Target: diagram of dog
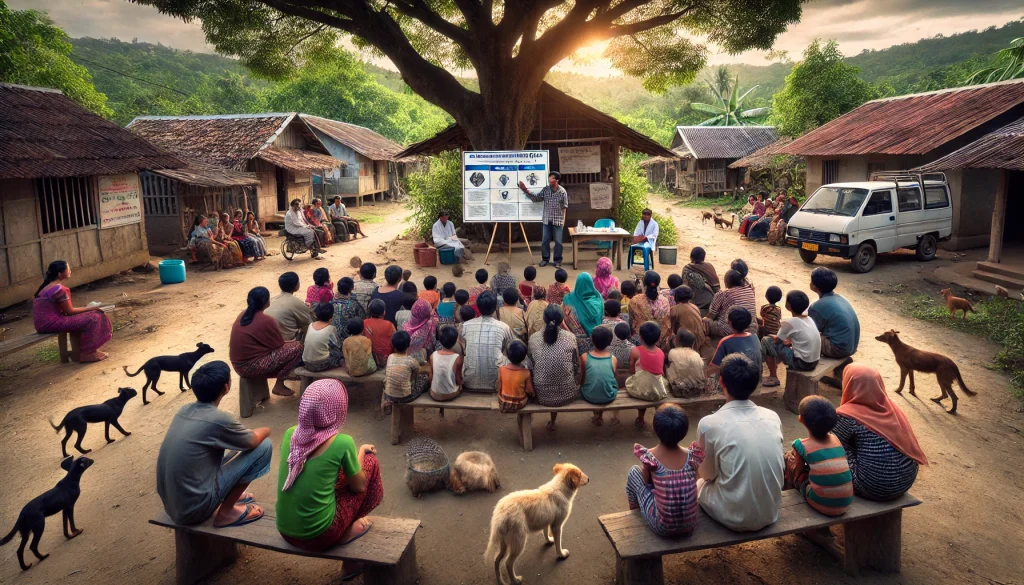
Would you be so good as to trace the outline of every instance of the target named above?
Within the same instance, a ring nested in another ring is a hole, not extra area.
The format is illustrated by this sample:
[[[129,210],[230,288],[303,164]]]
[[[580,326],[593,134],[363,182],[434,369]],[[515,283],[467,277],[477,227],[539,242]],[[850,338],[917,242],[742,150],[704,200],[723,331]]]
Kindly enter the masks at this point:
[[[475,451],[468,451],[460,454],[452,467],[449,482],[449,489],[459,495],[472,491],[482,490],[492,493],[500,487],[500,481],[492,458],[486,453]]]
[[[735,213],[730,215],[730,219],[726,219],[719,214],[713,217],[713,220],[716,228],[720,228],[724,229],[731,230],[735,221],[736,217]]]
[[[523,552],[529,532],[542,531],[548,543],[555,545],[558,558],[563,559],[568,557],[569,551],[562,547],[564,525],[571,513],[573,501],[578,488],[589,483],[589,479],[577,466],[570,464],[556,464],[553,469],[555,475],[550,481],[536,489],[516,491],[500,499],[494,509],[490,525],[490,535],[485,559],[493,563],[497,585],[507,585],[503,579],[502,564],[504,559],[504,573],[508,579],[508,585],[519,585],[523,579],[515,574],[514,563]]]
[[[938,404],[948,396],[953,404],[948,414],[956,414],[958,399],[952,387],[954,379],[968,396],[975,396],[976,392],[972,391],[965,385],[957,365],[949,358],[940,354],[925,351],[914,348],[901,341],[898,336],[899,332],[895,330],[890,330],[876,337],[877,340],[888,344],[892,350],[900,369],[901,379],[899,387],[894,391],[899,395],[903,390],[905,380],[909,374],[910,386],[909,391],[912,396],[916,396],[915,389],[914,372],[935,373],[942,393],[941,395],[930,399]]]
[[[62,453],[64,457],[68,457],[66,446],[72,433],[78,433],[77,441],[74,446],[81,454],[88,454],[92,449],[83,449],[81,444],[88,427],[88,423],[105,422],[105,437],[108,444],[113,442],[109,435],[110,426],[113,426],[126,437],[131,434],[123,429],[117,421],[125,405],[129,400],[137,395],[137,391],[132,388],[120,388],[117,397],[108,400],[98,405],[92,405],[75,408],[67,413],[58,426],[50,418],[49,423],[58,434],[63,428],[66,434],[62,441]]]
[[[949,287],[940,291],[945,301],[950,314],[950,319],[954,319],[957,311],[963,311],[963,320],[966,320],[967,312],[976,313],[971,303],[966,299],[954,296]]]
[[[12,531],[0,540],[0,546],[5,545],[12,540],[16,533],[20,533],[22,539],[17,554],[20,566],[23,571],[33,566],[24,562],[24,552],[30,531],[33,535],[29,548],[39,561],[45,560],[50,554],[43,555],[39,552],[38,547],[45,525],[45,518],[63,512],[62,525],[65,537],[70,540],[83,532],[74,525],[74,506],[80,494],[80,479],[85,470],[93,464],[93,460],[86,457],[73,458],[69,457],[61,461],[61,468],[67,471],[67,475],[52,488],[32,500],[22,508]]]
[[[164,392],[158,391],[157,384],[162,371],[179,372],[179,389],[183,392],[191,388],[189,378],[190,371],[203,356],[214,351],[212,347],[204,343],[198,342],[195,351],[180,354],[176,356],[160,356],[152,358],[145,362],[142,367],[134,373],[128,373],[128,366],[123,366],[125,374],[131,377],[135,377],[141,372],[145,372],[147,380],[142,389],[143,404],[148,406],[147,391],[151,386],[153,391],[162,396]]]

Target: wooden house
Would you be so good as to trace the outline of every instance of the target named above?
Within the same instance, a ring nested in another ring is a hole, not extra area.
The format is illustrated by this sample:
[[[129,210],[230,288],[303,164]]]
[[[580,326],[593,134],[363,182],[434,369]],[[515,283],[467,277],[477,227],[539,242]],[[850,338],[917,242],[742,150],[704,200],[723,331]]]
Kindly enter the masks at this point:
[[[148,169],[169,169],[185,166],[178,158],[83,108],[57,90],[0,84],[0,289],[0,308],[32,298],[49,263],[62,258],[73,268],[70,286],[87,283],[148,262],[150,257],[144,227],[139,172]]]
[[[327,148],[296,113],[250,114],[197,116],[142,116],[135,119],[127,126],[129,130],[190,162],[205,165],[209,168],[254,174],[256,179],[255,204],[251,207],[263,228],[269,223],[281,223],[290,201],[296,198],[308,203],[313,197],[314,175],[322,177],[344,167],[345,163],[331,156]],[[153,232],[152,237],[170,241],[179,236],[175,223],[162,224],[160,236]],[[151,197],[166,197],[162,191],[150,191]],[[228,187],[243,187],[234,183]],[[201,209],[205,214],[213,210]]]
[[[533,128],[523,150],[548,150],[550,169],[561,173],[562,183],[570,198],[565,225],[574,226],[579,221],[592,226],[598,219],[616,217],[619,201],[619,153],[623,148],[655,156],[672,156],[669,151],[648,137],[633,130],[609,116],[545,83],[541,89]],[[396,156],[401,157],[437,154],[452,149],[473,150],[469,141],[459,125],[453,125],[433,137],[410,146]],[[580,155],[582,149],[593,150],[592,167],[583,172],[570,172],[560,166],[560,149],[575,148],[573,154]],[[591,185],[597,183],[611,184],[612,206],[607,209],[592,209],[591,204]],[[525,224],[533,239],[540,233],[540,224]],[[634,226],[622,226],[631,231]]]
[[[773,127],[759,126],[678,126],[671,148],[675,156],[646,164],[649,174],[662,172],[667,177],[675,177],[674,189],[682,194],[697,196],[719,195],[733,191],[742,185],[744,174],[742,170],[728,167],[731,163],[777,141],[778,135]],[[664,167],[665,171],[658,171],[659,166]]]

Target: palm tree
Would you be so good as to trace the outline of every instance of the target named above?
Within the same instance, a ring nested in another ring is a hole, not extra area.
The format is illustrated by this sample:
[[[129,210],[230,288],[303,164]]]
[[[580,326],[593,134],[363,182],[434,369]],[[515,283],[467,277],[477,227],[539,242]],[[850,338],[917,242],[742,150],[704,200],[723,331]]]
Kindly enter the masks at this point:
[[[757,86],[756,85],[740,95],[738,75],[730,84],[722,83],[722,72],[724,68],[720,68],[714,82],[705,82],[718,103],[713,105],[699,102],[690,103],[690,107],[695,110],[714,115],[697,125],[702,126],[738,126],[758,124],[772,112],[769,107],[756,108],[744,110],[742,106],[744,100]]]
[[[981,69],[973,73],[967,80],[967,84],[980,83],[989,83],[1024,77],[1024,37],[1013,39],[1008,48],[1002,50],[997,53],[995,65]]]

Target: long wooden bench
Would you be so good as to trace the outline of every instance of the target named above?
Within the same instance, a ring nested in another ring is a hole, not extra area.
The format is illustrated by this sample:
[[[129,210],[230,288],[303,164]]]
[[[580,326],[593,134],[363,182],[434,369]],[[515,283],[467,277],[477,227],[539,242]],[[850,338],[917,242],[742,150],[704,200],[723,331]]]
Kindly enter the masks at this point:
[[[0,357],[31,347],[57,336],[59,354],[61,363],[78,362],[80,358],[80,332],[40,333],[38,331],[0,342]],[[104,313],[110,313],[115,309],[114,305],[102,306]]]
[[[351,376],[345,368],[337,368],[316,372],[312,372],[302,367],[297,367],[292,373],[300,378],[300,394],[311,384],[315,381],[321,379],[332,379],[342,381],[345,385],[372,384],[383,385],[385,378],[385,369],[381,368],[374,372],[365,376],[357,377]]]
[[[903,509],[922,503],[910,493],[890,502],[874,502],[857,497],[844,516],[834,517],[825,516],[810,508],[796,490],[783,491],[779,521],[757,532],[734,532],[716,522],[701,510],[697,527],[692,535],[682,538],[667,538],[656,535],[648,526],[638,510],[601,516],[598,520],[616,551],[616,585],[659,585],[663,584],[662,557],[666,555],[716,548],[797,533],[807,536],[809,540],[825,547],[828,552],[843,559],[846,572],[854,576],[866,568],[887,572],[899,572],[901,567],[901,518]],[[832,540],[828,527],[842,524],[845,541],[842,548]]]
[[[391,426],[391,445],[397,445],[407,436],[412,434],[414,423],[414,413],[416,409],[431,408],[442,408],[446,410],[474,410],[487,411],[499,409],[496,394],[465,392],[455,399],[448,401],[436,401],[426,392],[411,402],[392,405]]]
[[[348,545],[338,546],[322,552],[310,552],[290,545],[277,530],[274,514],[268,509],[264,517],[257,521],[240,527],[214,528],[211,519],[199,525],[187,526],[175,524],[163,511],[149,523],[175,530],[177,585],[192,585],[205,579],[213,573],[235,561],[238,556],[237,544],[241,544],[293,555],[344,561],[357,561],[366,563],[363,581],[366,585],[413,585],[418,579],[414,536],[420,525],[420,520],[372,517],[373,525],[366,535]]]
[[[786,381],[783,399],[786,408],[792,412],[797,414],[799,402],[807,396],[820,394],[818,385],[822,378],[832,373],[840,379],[842,370],[847,365],[853,361],[851,357],[841,358],[831,358],[822,356],[814,370],[807,372],[802,372],[791,369],[786,369]]]

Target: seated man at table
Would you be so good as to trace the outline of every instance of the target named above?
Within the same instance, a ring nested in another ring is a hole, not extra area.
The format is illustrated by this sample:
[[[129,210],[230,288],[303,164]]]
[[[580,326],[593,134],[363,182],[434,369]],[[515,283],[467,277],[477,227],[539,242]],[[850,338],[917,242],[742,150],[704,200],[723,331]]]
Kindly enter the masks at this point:
[[[472,253],[468,248],[470,241],[464,238],[460,238],[457,236],[454,224],[449,221],[449,216],[446,210],[440,211],[438,220],[433,224],[432,231],[432,237],[433,245],[438,249],[448,248],[453,249],[457,259],[468,261],[472,260]]]
[[[640,245],[653,251],[656,249],[656,244],[659,233],[659,226],[657,222],[652,219],[652,210],[648,208],[643,210],[642,214],[642,218],[638,223],[634,231],[632,241],[633,245]]]

